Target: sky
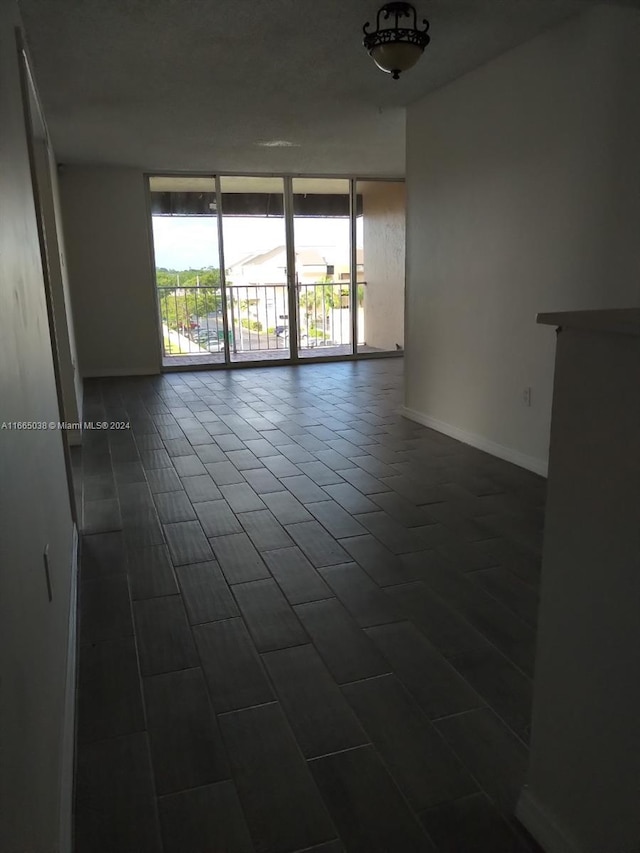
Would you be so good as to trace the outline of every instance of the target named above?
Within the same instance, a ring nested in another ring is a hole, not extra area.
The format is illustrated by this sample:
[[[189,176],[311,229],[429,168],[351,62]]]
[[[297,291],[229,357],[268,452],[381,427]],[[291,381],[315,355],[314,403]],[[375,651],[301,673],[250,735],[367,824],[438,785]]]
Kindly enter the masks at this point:
[[[179,270],[192,268],[197,269],[210,266],[219,268],[217,222],[216,218],[153,216],[152,221],[156,267]],[[250,254],[269,250],[285,243],[285,227],[283,218],[229,217],[223,220],[225,263],[227,269],[243,257]],[[298,217],[294,223],[296,246],[301,247],[336,247],[338,256],[344,257],[347,263],[349,254],[349,219]],[[358,244],[361,245],[362,217],[358,217],[357,224],[359,233]]]

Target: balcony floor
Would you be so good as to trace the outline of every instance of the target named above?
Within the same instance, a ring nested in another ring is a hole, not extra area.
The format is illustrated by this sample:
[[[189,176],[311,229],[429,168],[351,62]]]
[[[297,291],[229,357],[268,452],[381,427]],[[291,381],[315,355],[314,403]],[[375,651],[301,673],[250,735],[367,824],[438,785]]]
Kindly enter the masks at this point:
[[[130,420],[128,430],[85,432],[81,455],[82,489],[75,853],[195,853],[201,851],[236,853],[531,853],[538,850],[513,815],[526,770],[545,480],[400,416],[403,360],[379,359],[250,370],[169,373],[162,376],[86,381],[85,420]]]
[[[205,354],[163,355],[163,367],[188,367],[206,365],[219,365],[224,364],[224,353],[205,353]],[[255,349],[243,352],[231,353],[231,359],[233,363],[279,360],[289,358],[289,351],[286,347],[281,349]],[[340,357],[351,355],[351,345],[344,345],[325,347],[301,348],[299,354],[302,359],[310,359],[329,356]],[[360,354],[368,353],[385,352],[381,349],[361,344],[357,349]]]

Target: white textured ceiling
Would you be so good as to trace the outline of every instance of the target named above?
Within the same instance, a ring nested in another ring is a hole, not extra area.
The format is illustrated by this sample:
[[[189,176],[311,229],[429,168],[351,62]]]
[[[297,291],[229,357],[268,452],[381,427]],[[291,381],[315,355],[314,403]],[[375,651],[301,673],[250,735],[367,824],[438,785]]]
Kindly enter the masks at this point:
[[[418,65],[395,82],[377,69],[361,45],[363,22],[374,19],[381,0],[83,0],[19,0],[40,93],[58,161],[136,165],[150,171],[241,171],[394,176],[404,174],[404,106],[589,5],[587,0],[415,0],[419,16],[429,18],[431,41]],[[263,147],[259,142],[291,141],[292,147]]]

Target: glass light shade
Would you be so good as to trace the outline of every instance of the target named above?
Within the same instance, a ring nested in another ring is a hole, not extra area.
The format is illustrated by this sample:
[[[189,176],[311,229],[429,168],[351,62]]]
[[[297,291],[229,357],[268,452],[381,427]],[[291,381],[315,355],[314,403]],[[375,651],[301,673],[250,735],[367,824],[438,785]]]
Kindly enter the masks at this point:
[[[423,48],[409,42],[390,42],[378,45],[371,50],[371,56],[378,67],[385,72],[389,73],[406,71],[416,64],[423,52]]]

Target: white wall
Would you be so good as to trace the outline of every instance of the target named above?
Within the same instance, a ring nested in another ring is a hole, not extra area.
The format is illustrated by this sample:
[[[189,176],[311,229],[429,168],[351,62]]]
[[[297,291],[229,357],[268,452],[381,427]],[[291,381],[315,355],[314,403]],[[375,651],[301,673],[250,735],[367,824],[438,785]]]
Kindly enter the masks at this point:
[[[0,849],[5,853],[47,853],[60,849],[68,853],[71,847],[60,847],[60,803],[69,804],[70,790],[61,790],[68,635],[70,613],[73,530],[64,466],[62,436],[57,430],[16,431],[0,429]],[[58,421],[58,410],[41,263],[19,81],[14,27],[19,23],[14,2],[0,4],[0,421]],[[53,601],[49,603],[42,554],[48,542]]]
[[[59,177],[80,372],[83,377],[158,373],[160,368],[160,344],[148,220],[143,175],[139,170],[116,167],[90,166],[63,166]]]
[[[638,10],[600,5],[496,59],[409,107],[407,119],[407,191],[406,408],[411,416],[539,472],[545,471],[548,451],[555,331],[535,325],[536,312],[640,305],[638,239],[640,227],[640,156]],[[523,404],[522,391],[532,387],[532,407]]]
[[[640,540],[637,529],[640,500],[640,310],[635,318],[635,335],[618,333],[624,319],[632,331],[634,318],[589,317],[587,328],[579,328],[586,318],[568,316],[557,342],[549,474],[547,495],[529,769],[516,813],[548,853],[630,853],[639,849],[640,835],[639,785],[640,781],[640,623],[637,616],[640,597]]]
[[[364,309],[365,337],[367,345],[385,350],[396,350],[396,344],[404,346],[405,243],[405,186],[403,182],[359,181],[356,189],[363,199],[363,248],[365,287]]]

